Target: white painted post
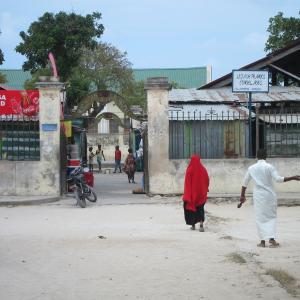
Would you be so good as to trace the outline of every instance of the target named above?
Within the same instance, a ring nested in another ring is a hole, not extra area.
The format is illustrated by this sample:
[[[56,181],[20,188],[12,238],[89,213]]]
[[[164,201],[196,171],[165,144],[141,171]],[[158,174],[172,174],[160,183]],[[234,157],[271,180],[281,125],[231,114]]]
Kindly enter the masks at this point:
[[[39,167],[41,175],[39,187],[43,194],[56,196],[60,196],[60,127],[61,105],[60,94],[64,84],[60,82],[57,77],[48,77],[44,78],[40,77],[45,81],[39,81],[36,85],[39,90],[40,96],[39,100],[40,106],[39,123],[40,121],[40,167]]]
[[[168,78],[164,77],[157,77],[148,79],[144,87],[147,91],[148,126],[148,165],[149,187],[149,193],[154,194],[159,193],[164,190],[164,181],[160,178],[164,173],[168,172],[169,160],[169,128],[168,105],[168,92],[170,89],[170,85],[168,82]]]

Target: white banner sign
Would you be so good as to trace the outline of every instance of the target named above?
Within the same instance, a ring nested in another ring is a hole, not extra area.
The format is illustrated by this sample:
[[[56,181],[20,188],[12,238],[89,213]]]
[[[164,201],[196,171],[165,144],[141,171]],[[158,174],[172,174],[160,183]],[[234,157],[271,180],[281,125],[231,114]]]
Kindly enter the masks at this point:
[[[233,70],[232,74],[233,78],[232,83],[232,91],[235,92],[269,92],[269,75],[268,71],[259,71]]]

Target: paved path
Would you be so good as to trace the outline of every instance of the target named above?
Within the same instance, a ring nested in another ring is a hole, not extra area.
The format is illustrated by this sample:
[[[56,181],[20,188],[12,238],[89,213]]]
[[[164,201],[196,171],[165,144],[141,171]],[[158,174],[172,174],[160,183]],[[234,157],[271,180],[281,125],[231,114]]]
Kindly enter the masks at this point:
[[[136,184],[128,183],[127,175],[123,173],[101,174],[94,172],[94,189],[96,193],[99,198],[99,201],[97,201],[97,205],[120,204],[127,204],[150,203],[156,200],[149,197],[144,194],[132,194],[133,189],[140,188],[141,186],[142,173],[136,173],[135,178]]]

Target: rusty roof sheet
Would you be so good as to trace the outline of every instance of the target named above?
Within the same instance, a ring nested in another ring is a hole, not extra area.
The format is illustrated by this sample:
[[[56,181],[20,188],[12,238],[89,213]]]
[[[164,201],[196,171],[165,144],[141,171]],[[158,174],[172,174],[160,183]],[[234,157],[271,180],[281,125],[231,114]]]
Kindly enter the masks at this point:
[[[194,89],[172,89],[169,93],[169,102],[208,102],[221,103],[240,102],[244,103],[248,101],[248,95],[245,93],[233,93],[231,87],[223,87],[225,88],[207,89],[200,90]],[[252,102],[273,102],[296,101],[300,101],[300,87],[270,87],[269,93],[252,93]]]

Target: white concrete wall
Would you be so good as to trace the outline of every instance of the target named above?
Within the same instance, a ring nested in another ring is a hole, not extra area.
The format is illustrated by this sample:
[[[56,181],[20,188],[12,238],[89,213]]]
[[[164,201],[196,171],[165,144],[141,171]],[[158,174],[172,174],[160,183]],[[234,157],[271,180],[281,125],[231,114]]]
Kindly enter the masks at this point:
[[[56,197],[60,195],[60,92],[63,84],[57,82],[43,82],[39,85],[40,97],[39,101],[40,103],[40,161],[0,161],[0,195],[31,196],[47,196]],[[57,131],[42,131],[42,124],[57,124]]]
[[[220,194],[226,196],[226,194],[239,194],[240,192],[243,178],[248,167],[257,161],[254,159],[207,159],[202,161],[208,171],[210,179],[210,187],[209,189],[211,194]],[[161,159],[160,163],[166,171],[162,172],[152,172],[150,183],[151,184],[150,191],[151,194],[182,194],[183,192],[185,173],[189,160],[165,160]],[[271,158],[266,160],[275,166],[281,176],[290,176],[300,174],[300,163],[298,158]],[[300,183],[292,180],[291,182],[281,183],[273,183],[277,191],[283,193],[300,193]],[[249,184],[248,192],[252,192],[252,184]]]
[[[114,102],[113,101],[108,103],[107,103],[101,112],[101,113],[108,112],[115,114],[117,116],[123,121],[124,117],[124,114]],[[101,134],[109,134],[109,120],[102,119],[98,124],[98,133]],[[120,127],[119,125],[119,133],[121,133],[124,131],[123,127]]]

